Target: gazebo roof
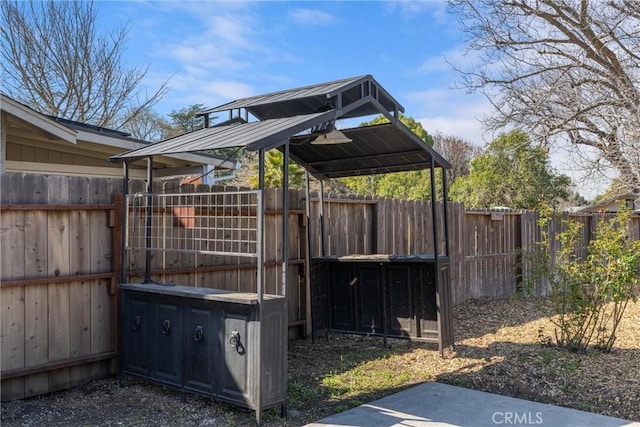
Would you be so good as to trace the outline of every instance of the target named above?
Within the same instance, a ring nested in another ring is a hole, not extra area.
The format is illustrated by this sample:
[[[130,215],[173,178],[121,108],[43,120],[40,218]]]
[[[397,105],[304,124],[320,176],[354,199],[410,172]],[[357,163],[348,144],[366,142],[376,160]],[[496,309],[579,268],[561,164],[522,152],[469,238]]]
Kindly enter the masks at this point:
[[[289,140],[291,157],[308,170],[312,174],[319,179],[425,169],[431,166],[448,168],[451,164],[410,130],[397,118],[397,114],[405,110],[370,76],[362,76],[257,96],[234,101],[200,113],[204,115],[229,110],[231,118],[233,111],[243,109],[259,120],[251,122],[241,120],[233,121],[195,131],[148,146],[111,157],[111,161],[128,161],[149,156],[193,152],[222,148],[241,147],[251,150],[282,148]],[[389,119],[390,123],[339,130],[353,142],[341,144],[314,145],[312,141],[318,133],[314,131],[340,119],[366,116],[380,113]]]
[[[312,85],[244,98],[210,109],[201,112],[202,115],[239,109],[244,109],[260,120],[286,117],[317,112],[329,104],[337,108],[351,104],[367,96],[372,96],[385,111],[394,112],[404,112],[404,108],[369,75],[344,79]],[[369,103],[365,103],[350,111],[345,112],[341,118],[360,117],[380,113],[379,109]]]

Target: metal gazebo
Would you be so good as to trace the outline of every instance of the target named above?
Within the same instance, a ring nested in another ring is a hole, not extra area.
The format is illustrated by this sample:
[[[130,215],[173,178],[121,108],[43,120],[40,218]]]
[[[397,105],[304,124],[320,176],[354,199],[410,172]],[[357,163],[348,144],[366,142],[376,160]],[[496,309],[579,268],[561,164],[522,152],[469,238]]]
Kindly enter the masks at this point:
[[[448,234],[446,202],[440,219],[436,205],[436,170],[441,169],[443,191],[446,199],[447,185],[445,169],[451,166],[446,160],[399,121],[399,114],[405,110],[372,76],[366,75],[241,99],[204,111],[205,128],[112,157],[112,161],[123,162],[125,194],[128,188],[128,163],[147,158],[147,192],[128,195],[124,213],[129,222],[123,251],[133,251],[147,257],[143,283],[127,283],[126,271],[120,284],[122,305],[121,328],[122,371],[253,409],[259,424],[264,409],[276,406],[286,407],[287,312],[286,301],[288,182],[288,160],[293,159],[321,183],[320,200],[321,226],[323,201],[322,182],[327,179],[426,169],[431,171],[434,254],[414,254],[402,257],[386,254],[364,257],[359,254],[317,255],[314,260],[307,259],[309,283],[315,332],[327,331],[365,333],[421,339],[439,343],[440,349],[453,343],[448,268]],[[154,230],[156,212],[186,208],[203,211],[196,228],[206,230],[188,244],[188,250],[202,253],[251,257],[257,264],[257,285],[254,293],[221,291],[212,283],[210,288],[155,283],[151,278],[149,261],[152,251],[185,250],[186,244],[164,239],[161,246]],[[153,156],[233,147],[259,152],[259,188],[236,196],[153,194]],[[282,276],[275,295],[265,293],[263,241],[264,213],[261,194],[264,189],[265,152],[276,148],[284,154],[282,196]],[[361,273],[376,280],[360,280],[361,286],[374,282],[375,293],[363,289],[355,294],[381,300],[373,304],[381,313],[374,313],[375,325],[357,322],[346,325],[336,321],[336,300],[345,295],[344,289]],[[398,295],[393,280],[411,282],[407,295],[423,295],[409,303],[417,309],[408,314],[419,326],[410,330],[393,328],[390,321],[395,312],[388,310],[388,293]],[[227,209],[246,210],[246,221],[227,234],[229,240],[242,240],[243,244],[235,246],[229,241],[216,245],[215,230],[224,226],[211,218]],[[383,114],[389,121],[385,124],[336,129],[336,121]],[[402,265],[407,274],[389,279],[390,264]],[[227,119],[220,123],[212,123],[211,114],[228,113]],[[309,184],[307,179],[307,219],[310,211]]]

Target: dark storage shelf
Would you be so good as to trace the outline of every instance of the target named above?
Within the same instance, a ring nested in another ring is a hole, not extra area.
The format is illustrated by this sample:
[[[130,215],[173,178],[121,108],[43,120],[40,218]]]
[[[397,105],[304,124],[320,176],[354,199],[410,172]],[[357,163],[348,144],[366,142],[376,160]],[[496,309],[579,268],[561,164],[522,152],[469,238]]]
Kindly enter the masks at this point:
[[[448,257],[435,258],[432,254],[415,254],[411,255],[355,255],[314,258],[313,263],[312,290],[313,328],[314,336],[326,332],[334,332],[378,335],[387,337],[408,338],[440,343],[442,332],[442,312],[438,309],[448,310],[448,292],[446,276],[448,272]]]

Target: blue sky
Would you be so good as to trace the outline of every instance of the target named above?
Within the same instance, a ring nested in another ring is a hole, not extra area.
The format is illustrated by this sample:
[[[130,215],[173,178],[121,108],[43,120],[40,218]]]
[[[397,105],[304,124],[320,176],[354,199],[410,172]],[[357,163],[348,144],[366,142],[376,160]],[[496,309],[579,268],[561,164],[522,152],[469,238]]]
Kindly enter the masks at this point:
[[[457,136],[482,147],[496,135],[484,131],[479,120],[492,112],[489,102],[481,95],[454,88],[460,77],[451,64],[464,68],[475,61],[474,52],[466,53],[465,36],[459,29],[457,18],[449,14],[444,1],[383,0],[379,1],[135,1],[98,1],[100,30],[106,32],[128,25],[130,29],[123,63],[128,66],[149,67],[145,85],[151,93],[170,77],[170,92],[155,108],[162,115],[195,104],[213,107],[239,98],[317,83],[370,74],[405,107],[405,114],[418,120],[428,132]],[[568,152],[557,151],[550,154],[554,167],[576,179],[582,174],[572,171]],[[590,198],[607,187],[605,183],[596,180],[582,183],[579,192]]]
[[[485,144],[478,119],[488,111],[488,102],[479,95],[466,95],[463,90],[451,88],[460,77],[446,61],[461,62],[465,43],[455,18],[447,14],[445,2],[436,1],[351,1],[237,2],[203,1],[178,2],[170,1],[99,2],[99,16],[104,30],[130,25],[125,62],[129,66],[150,66],[146,82],[150,91],[171,76],[169,95],[155,108],[162,114],[198,103],[212,107],[243,97],[338,79],[370,74],[404,106],[406,114],[420,121],[428,132],[459,136],[478,145]]]

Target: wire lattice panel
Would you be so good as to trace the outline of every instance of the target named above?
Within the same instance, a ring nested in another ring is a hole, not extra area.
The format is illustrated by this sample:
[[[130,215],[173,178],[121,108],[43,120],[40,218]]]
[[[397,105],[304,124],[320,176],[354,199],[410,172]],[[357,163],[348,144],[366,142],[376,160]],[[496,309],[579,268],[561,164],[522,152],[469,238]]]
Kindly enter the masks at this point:
[[[254,258],[258,256],[260,234],[258,216],[262,211],[262,199],[260,191],[237,191],[218,193],[179,193],[175,194],[153,193],[140,193],[127,195],[128,222],[126,244],[128,250],[174,251],[176,252],[249,257]]]

